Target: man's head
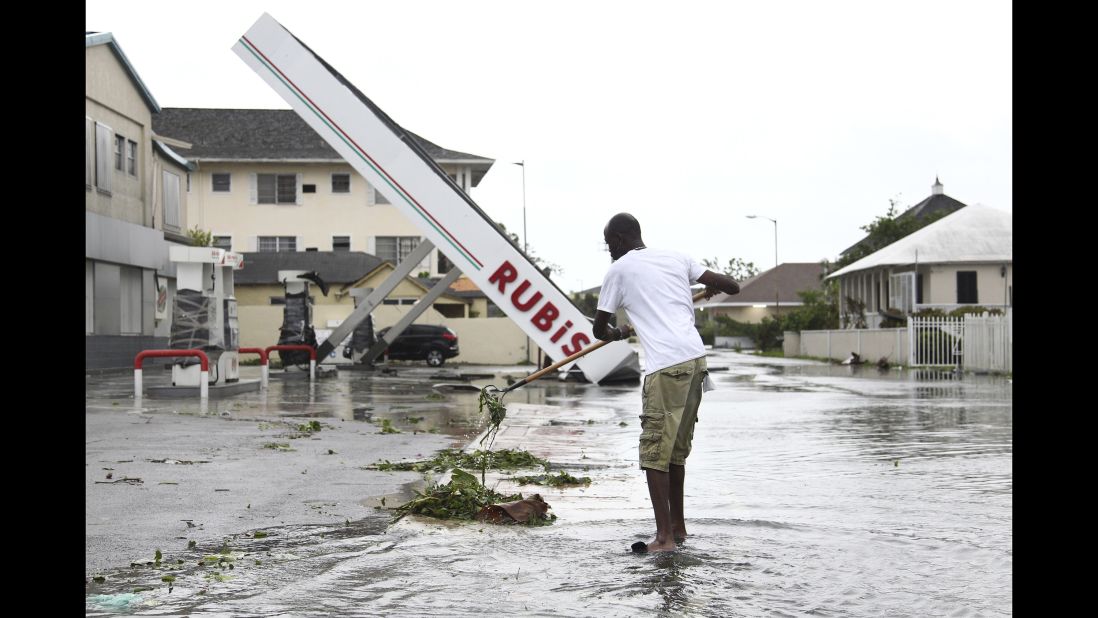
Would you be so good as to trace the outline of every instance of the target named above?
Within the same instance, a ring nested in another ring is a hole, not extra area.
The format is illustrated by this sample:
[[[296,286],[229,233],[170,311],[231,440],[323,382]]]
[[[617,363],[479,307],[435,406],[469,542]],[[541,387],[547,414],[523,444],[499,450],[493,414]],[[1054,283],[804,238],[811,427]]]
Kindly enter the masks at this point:
[[[631,250],[643,245],[640,226],[636,218],[627,213],[619,213],[611,218],[604,228],[604,239],[611,254],[612,260],[617,260]]]

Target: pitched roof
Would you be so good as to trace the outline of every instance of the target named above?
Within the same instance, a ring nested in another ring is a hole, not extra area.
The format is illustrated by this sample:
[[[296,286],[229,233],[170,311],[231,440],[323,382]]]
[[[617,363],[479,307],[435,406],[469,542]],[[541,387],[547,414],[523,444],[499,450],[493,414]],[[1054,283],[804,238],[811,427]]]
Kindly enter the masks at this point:
[[[479,291],[479,289],[473,281],[466,276],[461,276],[451,284],[450,289],[454,291]]]
[[[294,160],[343,161],[342,157],[292,109],[238,109],[164,108],[153,116],[153,129],[158,134],[192,143],[186,157],[195,160],[218,160],[263,161]],[[493,159],[443,148],[409,131],[408,132],[435,162],[471,164],[474,168],[474,187],[493,163]]]
[[[317,272],[322,280],[331,285],[352,283],[374,270],[384,262],[381,258],[364,252],[342,251],[299,251],[295,252],[264,252],[244,253],[244,267],[234,273],[234,283],[238,285],[279,284],[277,273],[281,270],[304,270]]]
[[[128,74],[134,85],[153,114],[162,110],[114,38],[112,33],[102,33],[86,31],[86,48],[107,44]]]
[[[775,290],[777,290],[777,300],[783,304],[799,304],[803,302],[797,292],[821,289],[821,277],[825,271],[821,263],[784,263],[741,283],[741,292],[735,295],[718,294],[708,300],[699,301],[696,306],[705,307],[740,306],[758,304],[772,304],[776,301]]]
[[[153,143],[154,148],[159,152],[177,165],[191,171],[197,169],[196,165],[174,151],[166,144],[154,138]]]
[[[940,213],[951,213],[965,207],[965,204],[941,192],[940,194],[933,194],[917,204],[909,208],[896,217],[897,221],[914,218],[921,219]],[[869,235],[841,252],[841,255],[845,255],[865,243]]]
[[[961,209],[831,274],[828,278],[877,267],[930,263],[985,263],[1012,262],[1012,213],[998,210],[980,205],[972,205]]]
[[[487,295],[482,291],[466,276],[463,275],[452,283],[445,294],[450,296],[464,299],[477,298],[487,298]],[[427,288],[431,288],[440,281],[443,277],[432,277],[430,278],[418,278],[419,283]]]

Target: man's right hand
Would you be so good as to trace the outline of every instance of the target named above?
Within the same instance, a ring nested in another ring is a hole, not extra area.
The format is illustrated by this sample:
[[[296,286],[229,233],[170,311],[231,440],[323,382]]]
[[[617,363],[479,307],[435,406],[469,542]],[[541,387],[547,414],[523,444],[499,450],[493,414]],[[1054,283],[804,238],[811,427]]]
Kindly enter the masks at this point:
[[[707,270],[696,280],[700,283],[706,285],[706,299],[711,297],[710,290],[715,289],[718,291],[731,295],[740,293],[740,285],[733,279],[729,276],[711,271]]]

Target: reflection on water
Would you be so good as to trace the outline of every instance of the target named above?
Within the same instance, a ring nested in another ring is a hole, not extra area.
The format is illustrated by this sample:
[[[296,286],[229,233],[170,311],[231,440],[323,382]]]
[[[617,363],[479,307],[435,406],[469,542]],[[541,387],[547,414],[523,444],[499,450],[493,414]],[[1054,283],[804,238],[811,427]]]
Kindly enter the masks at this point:
[[[609,408],[630,425],[601,445],[620,454],[620,465],[590,466],[591,489],[545,492],[560,520],[542,528],[503,527],[408,518],[386,528],[375,519],[343,526],[277,526],[266,539],[234,538],[237,566],[226,581],[217,581],[196,561],[217,547],[179,553],[186,564],[170,594],[148,570],[122,568],[89,590],[88,615],[110,615],[93,596],[131,592],[134,586],[155,586],[127,611],[134,614],[275,615],[372,615],[719,616],[1011,615],[1012,611],[1012,383],[996,377],[772,361],[727,352],[719,358],[730,370],[713,376],[721,388],[705,395],[687,474],[686,497],[689,537],[678,553],[637,556],[626,551],[633,540],[648,540],[653,530],[646,488],[634,464],[639,385],[605,387],[548,381],[510,393],[506,402],[553,405],[587,419],[585,408]],[[357,378],[324,385],[315,392],[309,413],[357,420],[376,417],[465,436],[479,431],[475,392],[446,392],[440,400],[419,380]],[[268,403],[267,415],[290,415],[310,395],[298,386],[283,384]],[[258,398],[216,405],[235,414],[260,411]]]

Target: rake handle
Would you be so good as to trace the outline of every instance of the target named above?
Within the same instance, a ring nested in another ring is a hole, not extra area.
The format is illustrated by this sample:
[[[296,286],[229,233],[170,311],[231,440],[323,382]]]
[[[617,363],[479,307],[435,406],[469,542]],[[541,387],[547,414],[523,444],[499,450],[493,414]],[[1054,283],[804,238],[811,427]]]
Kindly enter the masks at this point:
[[[594,344],[574,354],[528,376],[522,380],[503,390],[504,394],[538,379],[551,372],[612,342],[613,341],[604,340]],[[692,300],[695,302],[705,297],[706,292],[703,290],[692,296]]]

